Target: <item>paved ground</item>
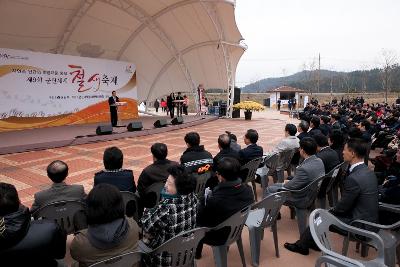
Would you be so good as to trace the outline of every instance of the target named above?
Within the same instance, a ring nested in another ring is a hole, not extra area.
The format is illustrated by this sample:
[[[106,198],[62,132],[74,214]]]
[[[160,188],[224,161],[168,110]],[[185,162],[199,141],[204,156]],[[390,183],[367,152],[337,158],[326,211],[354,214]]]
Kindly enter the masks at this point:
[[[186,129],[143,137],[130,138],[107,142],[103,142],[45,150],[41,151],[12,154],[0,156],[0,181],[11,183],[17,187],[21,200],[25,205],[31,206],[34,193],[50,185],[49,180],[46,176],[46,168],[48,163],[56,159],[64,160],[69,165],[70,171],[66,182],[76,184],[82,184],[87,192],[93,187],[93,177],[95,172],[103,168],[102,155],[105,148],[112,146],[118,146],[124,152],[124,168],[133,169],[136,180],[143,168],[152,162],[150,147],[154,142],[165,142],[168,146],[170,160],[178,160],[185,148],[183,137],[188,131],[198,131],[201,137],[201,143],[214,155],[218,152],[217,137],[227,129],[238,136],[239,142],[243,146],[243,136],[247,129],[253,128],[259,132],[260,137],[259,144],[263,146],[265,151],[271,150],[274,146],[283,136],[284,125],[290,121],[297,122],[296,120],[289,119],[287,115],[282,115],[273,110],[259,113],[253,113],[253,120],[249,121],[242,119],[223,119]],[[273,247],[272,235],[269,230],[265,231],[265,237],[262,242],[260,266],[288,266],[292,265],[298,267],[314,266],[315,260],[319,253],[313,252],[307,257],[293,254],[286,251],[283,247],[283,243],[287,241],[292,242],[298,239],[297,225],[294,220],[290,220],[288,211],[285,207],[282,211],[283,217],[278,226],[279,245],[281,254],[281,258],[276,258]],[[211,249],[205,246],[203,257],[198,263],[199,267],[214,265]],[[229,261],[228,266],[241,266],[236,245],[229,252]],[[243,233],[243,240],[245,248],[246,262],[250,264],[250,255],[247,229]]]

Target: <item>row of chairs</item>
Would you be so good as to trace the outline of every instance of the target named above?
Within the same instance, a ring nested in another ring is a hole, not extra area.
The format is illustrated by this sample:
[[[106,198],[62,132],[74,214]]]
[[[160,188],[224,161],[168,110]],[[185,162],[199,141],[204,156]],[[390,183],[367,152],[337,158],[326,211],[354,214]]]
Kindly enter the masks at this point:
[[[195,249],[200,241],[208,231],[216,231],[228,228],[229,232],[227,241],[222,246],[212,246],[216,267],[222,267],[228,266],[227,257],[228,247],[236,241],[244,267],[246,265],[244,256],[243,245],[241,237],[242,230],[244,226],[248,226],[252,261],[253,266],[259,266],[260,248],[261,240],[264,238],[264,229],[270,227],[273,233],[276,256],[279,257],[278,241],[276,219],[282,205],[285,201],[290,193],[288,192],[279,192],[263,199],[235,214],[216,227],[211,229],[205,228],[197,228],[179,235],[168,241],[154,250],[148,249],[141,243],[141,251],[128,253],[97,263],[92,266],[130,266],[145,254],[150,256],[164,252],[167,252],[172,255],[174,266],[191,266],[194,260]],[[52,203],[41,209],[35,215],[36,218],[40,217],[54,221],[69,233],[74,232],[72,221],[76,212],[82,211],[85,207],[83,203],[78,201],[64,201],[62,202]],[[129,202],[132,194],[124,193],[122,194],[129,197]]]
[[[350,267],[367,267],[371,266],[378,267],[396,267],[396,261],[400,265],[400,256],[399,252],[400,238],[400,222],[390,225],[381,225],[363,221],[357,220],[348,225],[342,222],[327,211],[322,209],[316,209],[311,214],[309,220],[310,230],[314,240],[323,253],[316,262],[315,266],[319,267],[325,264],[325,266]],[[357,241],[377,249],[377,255],[374,259],[368,260],[358,260],[347,257],[348,245],[351,240]],[[332,247],[332,242],[330,236],[330,228],[338,229],[347,233],[344,239],[342,254],[335,252]],[[381,203],[380,208],[399,214],[400,212],[400,206],[387,205]],[[376,230],[370,231],[359,227],[369,226]]]

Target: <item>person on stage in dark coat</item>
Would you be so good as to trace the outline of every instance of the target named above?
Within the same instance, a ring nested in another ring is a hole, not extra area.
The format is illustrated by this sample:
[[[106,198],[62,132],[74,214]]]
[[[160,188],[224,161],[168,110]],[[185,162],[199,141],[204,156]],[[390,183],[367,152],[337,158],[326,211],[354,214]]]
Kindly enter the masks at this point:
[[[363,220],[374,223],[378,223],[378,213],[379,209],[378,198],[378,188],[377,179],[373,171],[369,170],[368,166],[364,164],[364,159],[368,149],[368,145],[365,141],[358,139],[350,139],[345,146],[343,153],[344,160],[350,164],[347,177],[344,182],[341,198],[338,202],[330,211],[332,214],[345,223],[348,224],[355,220]],[[309,249],[318,249],[312,237],[309,226],[303,233],[298,241],[294,243],[285,243],[284,247],[290,251],[304,255],[309,255]]]
[[[254,196],[251,187],[243,183],[237,175],[240,169],[240,164],[236,159],[229,157],[225,157],[218,161],[218,175],[219,184],[213,189],[211,193],[200,198],[200,202],[197,219],[197,225],[201,227],[214,227],[218,225],[228,218],[254,202]],[[220,231],[208,232],[198,246],[196,253],[196,258],[200,258],[203,245],[203,243],[211,245],[222,245],[226,240],[227,236],[230,232],[225,229],[221,229]]]
[[[183,112],[183,102],[178,102],[177,104],[176,102],[177,112],[177,116],[182,116]],[[177,100],[183,101],[184,99],[182,95],[181,96],[181,92],[178,92],[178,94],[176,98],[174,99]]]
[[[111,121],[111,123],[113,127],[117,126],[118,120],[118,106],[115,104],[120,101],[116,94],[116,91],[112,91],[112,95],[113,96],[109,97],[108,101],[110,109]]]
[[[167,97],[167,107],[169,111],[170,117],[173,118],[174,118],[174,102],[173,102],[175,99],[174,93],[172,93],[168,96]]]
[[[123,153],[119,148],[115,147],[110,147],[105,150],[103,157],[104,168],[106,169],[96,173],[94,177],[94,186],[99,184],[104,183],[110,184],[115,186],[121,191],[129,191],[135,194],[136,190],[136,187],[132,170],[122,169],[123,163]]]

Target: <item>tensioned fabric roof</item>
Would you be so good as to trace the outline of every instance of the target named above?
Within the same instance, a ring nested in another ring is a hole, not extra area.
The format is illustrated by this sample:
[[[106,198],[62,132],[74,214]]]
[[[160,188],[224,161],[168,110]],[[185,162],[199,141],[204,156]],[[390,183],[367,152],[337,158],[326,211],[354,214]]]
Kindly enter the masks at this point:
[[[0,4],[0,47],[18,49],[128,61],[133,63],[137,66],[138,100],[151,100],[174,91],[193,91],[202,82],[206,88],[221,88],[226,89],[233,84],[237,64],[246,47],[241,43],[242,37],[236,25],[234,13],[235,0],[68,0],[63,1],[47,0],[2,0]]]

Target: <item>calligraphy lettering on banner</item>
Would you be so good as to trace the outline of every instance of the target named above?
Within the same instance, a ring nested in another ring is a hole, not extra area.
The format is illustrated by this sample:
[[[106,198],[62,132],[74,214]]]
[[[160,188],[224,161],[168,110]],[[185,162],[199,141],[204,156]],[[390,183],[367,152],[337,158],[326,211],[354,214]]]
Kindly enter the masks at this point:
[[[100,74],[98,73],[92,74],[85,82],[85,70],[82,66],[74,65],[68,65],[68,67],[72,69],[77,69],[75,70],[70,72],[70,75],[72,75],[72,84],[77,83],[79,87],[77,92],[84,92],[89,90],[94,89],[94,93],[100,89],[100,84],[102,83],[107,85],[107,86],[111,84],[117,85],[118,77],[116,76],[111,77],[111,79],[105,74],[103,74],[101,80],[100,78]],[[90,87],[85,85],[87,84],[91,86]]]

